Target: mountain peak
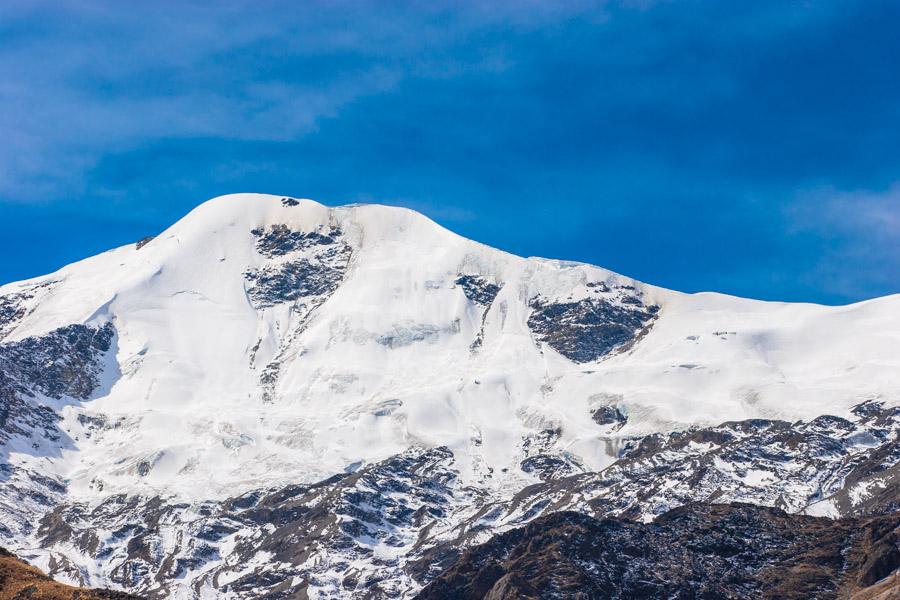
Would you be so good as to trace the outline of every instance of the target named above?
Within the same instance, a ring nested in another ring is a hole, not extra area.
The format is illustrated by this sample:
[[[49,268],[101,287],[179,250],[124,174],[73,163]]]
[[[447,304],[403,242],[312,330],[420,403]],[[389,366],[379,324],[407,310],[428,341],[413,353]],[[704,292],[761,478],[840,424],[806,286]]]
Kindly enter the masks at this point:
[[[296,500],[305,507],[321,502],[357,516],[371,504],[387,512],[400,495],[419,508],[390,517],[390,530],[418,531],[419,511],[438,516],[452,503],[507,503],[506,513],[521,521],[540,512],[549,497],[572,503],[569,481],[581,492],[616,478],[636,495],[649,465],[682,457],[685,465],[697,465],[693,451],[740,438],[746,446],[789,443],[792,434],[859,449],[891,435],[892,406],[900,404],[900,330],[895,298],[838,308],[759,302],[714,294],[687,295],[656,288],[589,264],[516,257],[455,235],[412,210],[374,205],[331,206],[287,197],[239,194],[207,201],[156,237],[72,264],[50,275],[0,287],[0,444],[16,499],[17,513],[0,512],[16,537],[33,535],[29,518],[54,501],[62,512],[46,515],[42,531],[55,531],[53,522],[80,523],[86,510],[115,515],[108,530],[125,530],[121,500],[183,523],[188,511],[242,512],[247,532],[262,526],[254,511]],[[695,493],[680,477],[676,472],[660,502]],[[747,482],[765,482],[767,469],[789,474],[789,467],[767,457],[766,467],[746,474]],[[846,499],[817,503],[822,512],[844,510]],[[717,466],[709,491],[732,477]],[[242,553],[236,537],[216,551]],[[393,542],[386,541],[377,552],[392,557]],[[196,532],[208,545],[219,533]],[[824,459],[813,444],[808,460]],[[447,528],[463,525],[444,515]],[[639,514],[660,513],[655,503]]]
[[[563,469],[597,468],[614,459],[590,415],[605,411],[626,416],[617,437],[747,417],[802,418],[826,405],[844,413],[861,395],[897,390],[896,379],[847,378],[837,385],[823,375],[833,368],[867,373],[868,358],[897,342],[873,342],[868,319],[851,325],[857,353],[841,359],[821,349],[850,330],[821,307],[768,304],[713,295],[687,296],[648,286],[591,265],[517,257],[459,237],[412,210],[375,205],[329,207],[307,199],[237,193],[207,201],[149,242],[120,248],[74,264],[49,276],[0,288],[11,315],[0,332],[7,343],[36,339],[72,324],[115,327],[114,352],[107,357],[108,382],[65,418],[80,442],[58,469],[81,493],[148,486],[192,496],[197,476],[216,479],[213,487],[230,493],[302,471],[309,481],[396,453],[412,444],[449,446],[463,464],[463,476],[495,485],[536,475],[507,469],[522,449],[514,440],[559,430],[540,444],[568,448]],[[132,430],[126,447],[118,432],[90,433],[79,420],[98,416]]]

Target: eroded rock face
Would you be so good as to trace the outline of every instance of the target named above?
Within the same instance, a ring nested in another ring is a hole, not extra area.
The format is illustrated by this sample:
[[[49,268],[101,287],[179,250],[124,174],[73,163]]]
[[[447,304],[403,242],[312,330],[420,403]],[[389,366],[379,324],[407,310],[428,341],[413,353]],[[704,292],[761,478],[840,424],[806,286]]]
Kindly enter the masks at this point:
[[[55,330],[43,336],[27,338],[17,342],[0,344],[0,480],[3,484],[0,502],[0,534],[7,540],[21,539],[34,531],[36,517],[60,501],[66,490],[64,481],[27,468],[16,467],[6,462],[8,444],[15,441],[20,451],[52,456],[72,441],[58,426],[61,417],[46,401],[46,397],[57,399],[68,398],[74,401],[87,399],[97,388],[104,365],[104,356],[111,348],[114,336],[113,326],[108,323],[98,328],[84,325],[72,325]]]
[[[645,306],[637,294],[626,294],[616,299],[590,297],[576,301],[554,302],[538,296],[529,301],[532,312],[527,321],[528,326],[537,341],[545,343],[567,358],[578,363],[592,362],[629,345],[645,333],[655,319],[659,308],[655,306]]]
[[[248,294],[255,308],[263,308],[308,297],[329,295],[336,290],[343,278],[343,269],[326,262],[315,262],[305,259],[301,259],[249,272],[245,276],[249,283]]]
[[[36,300],[52,289],[54,282],[46,282],[29,287],[21,291],[0,296],[0,340],[15,328],[20,321],[29,311]]]
[[[482,309],[481,324],[474,340],[470,345],[470,349],[473,353],[478,351],[484,342],[486,319],[493,303],[502,288],[502,282],[498,284],[482,276],[469,274],[465,275],[460,274],[454,283],[460,287],[468,300]]]
[[[263,401],[269,403],[277,399],[276,389],[284,355],[289,351],[291,341],[300,336],[321,305],[326,302],[342,283],[353,255],[352,247],[344,241],[342,231],[334,226],[314,231],[293,231],[285,225],[277,224],[267,230],[255,229],[250,232],[256,237],[256,250],[270,260],[259,267],[244,273],[246,294],[252,306],[259,310],[290,303],[296,322],[272,360],[261,369],[260,380]],[[286,197],[282,202],[286,206],[294,206],[299,202]],[[253,349],[254,358],[261,339]]]
[[[605,405],[599,407],[592,412],[592,418],[598,425],[605,426],[610,426],[613,431],[620,429],[627,422],[627,418],[618,407],[611,405]]]
[[[27,391],[36,391],[53,398],[59,398],[65,395],[79,399],[86,399],[98,384],[98,377],[101,370],[100,357],[110,348],[114,333],[113,324],[107,323],[99,328],[82,325],[70,325],[53,331],[44,336],[26,338],[20,341],[0,345],[0,371],[14,379]]]
[[[20,294],[9,294],[11,295],[0,296],[0,332],[5,328],[9,327],[20,320],[26,313],[26,309],[22,306],[21,301],[22,298]]]
[[[484,278],[476,275],[460,275],[455,281],[462,289],[467,298],[472,302],[482,306],[489,307],[493,302],[500,290],[502,286],[491,282]]]
[[[718,502],[740,501],[782,508],[791,512],[809,511],[838,517],[889,512],[900,508],[900,409],[869,401],[856,407],[853,421],[826,415],[808,422],[790,422],[754,419],[662,435],[657,434],[624,441],[620,459],[602,472],[554,479],[522,491],[507,505],[508,519],[529,518],[554,510],[580,510],[599,517],[616,516],[650,520],[679,505],[697,501]]]
[[[542,429],[522,440],[522,452],[525,457],[520,463],[520,469],[524,472],[534,475],[543,481],[546,481],[584,472],[584,466],[579,459],[573,455],[560,449],[557,445],[562,432],[560,427]]]
[[[808,422],[749,420],[630,440],[616,463],[601,472],[573,475],[558,444],[561,430],[550,426],[523,441],[523,469],[545,480],[500,497],[461,481],[453,454],[446,448],[414,448],[378,463],[348,468],[349,472],[315,483],[255,491],[224,501],[186,505],[155,497],[113,496],[96,505],[57,504],[41,520],[37,544],[61,557],[74,552],[94,558],[109,581],[152,598],[169,598],[188,590],[212,589],[221,598],[345,597],[383,599],[409,596],[438,577],[422,598],[502,596],[528,593],[527,581],[568,581],[574,586],[557,589],[562,596],[580,586],[597,591],[593,597],[640,597],[639,581],[647,581],[649,598],[671,591],[731,593],[714,597],[754,598],[767,589],[785,593],[795,588],[754,586],[776,576],[762,564],[813,550],[832,537],[820,524],[833,521],[795,515],[807,506],[842,494],[851,500],[843,514],[874,515],[890,511],[900,497],[900,486],[889,477],[897,469],[900,410],[870,402],[858,406],[852,419],[824,416]],[[872,549],[855,572],[862,581],[873,582],[894,564],[886,531],[881,525],[853,540],[849,529],[835,530],[833,551],[847,559],[838,574],[855,567],[857,547]],[[465,565],[478,545],[498,534],[512,561],[487,553],[473,575]],[[521,571],[514,557],[568,538],[556,563],[540,551],[531,570]],[[774,508],[691,506],[695,503],[746,501],[787,509],[794,517]],[[843,580],[826,573],[822,579],[796,579],[805,586],[813,580],[831,594]],[[77,577],[77,568],[60,560],[56,573]],[[500,568],[501,575],[488,577],[486,587],[466,587]],[[563,523],[575,524],[562,538],[553,533]],[[734,577],[722,572],[730,561],[741,568]],[[642,572],[661,560],[657,577]],[[614,587],[590,588],[597,580]],[[509,540],[544,540],[536,545]],[[530,526],[526,535],[509,530]],[[460,555],[463,567],[450,568]],[[789,538],[796,527],[803,535]],[[578,554],[584,542],[589,554]]]
[[[264,309],[278,304],[297,301],[303,299],[323,299],[331,295],[342,281],[352,253],[351,247],[342,241],[340,229],[333,227],[325,231],[298,232],[292,231],[285,225],[274,225],[267,231],[257,229],[252,232],[257,238],[256,247],[261,254],[273,260],[268,264],[245,273],[248,297],[255,308]]]
[[[97,386],[102,368],[102,357],[110,348],[114,334],[113,326],[108,323],[99,328],[82,325],[72,325],[55,330],[43,336],[26,338],[20,341],[0,345],[0,436],[6,439],[13,434],[30,436],[33,430],[42,431],[44,436],[53,439],[58,436],[54,424],[59,418],[52,409],[34,401],[36,393],[58,399],[64,396],[82,400],[88,398]]]
[[[826,519],[793,515],[774,509],[743,504],[723,505],[691,504],[668,512],[651,525],[625,520],[598,520],[582,514],[562,512],[538,519],[525,527],[500,534],[484,544],[467,550],[457,561],[416,596],[419,600],[510,600],[522,598],[714,598],[751,599],[764,598],[825,599],[849,596],[849,592],[875,584],[900,567],[900,516],[881,517],[863,521]]]
[[[283,224],[275,224],[268,231],[261,229],[255,229],[251,233],[258,238],[256,242],[256,248],[262,254],[270,258],[287,254],[317,246],[328,246],[336,244],[343,232],[337,227],[331,227],[326,230],[305,232],[293,231]]]
[[[170,503],[161,498],[114,496],[93,507],[83,504],[60,505],[41,519],[39,537],[47,548],[73,547],[86,554],[100,558],[108,580],[152,598],[162,599],[210,588],[222,598],[271,598],[302,597],[313,590],[326,597],[392,598],[417,586],[408,564],[427,531],[449,521],[453,507],[470,499],[459,484],[451,452],[445,448],[413,449],[379,463],[311,485],[289,485],[278,489],[253,492],[218,503],[208,502],[198,506]],[[61,564],[58,573],[77,578],[77,570]]]

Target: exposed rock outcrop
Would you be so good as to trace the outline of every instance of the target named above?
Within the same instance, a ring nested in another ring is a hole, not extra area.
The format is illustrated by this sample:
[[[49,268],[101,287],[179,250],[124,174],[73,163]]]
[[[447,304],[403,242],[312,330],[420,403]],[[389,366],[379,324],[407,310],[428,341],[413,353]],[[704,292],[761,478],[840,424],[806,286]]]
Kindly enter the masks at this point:
[[[258,229],[251,232],[257,237],[256,248],[263,255],[273,260],[261,267],[245,273],[248,297],[255,308],[262,309],[283,303],[306,299],[327,298],[336,290],[343,278],[352,252],[351,247],[340,239],[342,234],[341,230],[333,227],[323,232],[316,231],[304,232],[291,231],[286,225],[274,225],[267,231]]]
[[[560,354],[577,363],[584,363],[597,360],[615,351],[621,350],[645,334],[655,319],[659,308],[653,305],[645,307],[639,294],[630,290],[615,301],[605,298],[587,298],[575,301],[551,301],[541,297],[531,298],[530,305],[532,311],[527,323],[536,340],[547,344]]]
[[[670,511],[651,524],[616,519],[600,520],[579,513],[561,512],[537,519],[524,527],[500,534],[486,543],[466,550],[461,557],[416,596],[417,600],[511,600],[523,598],[590,598],[631,599],[636,598],[819,599],[846,598],[851,593],[877,584],[900,568],[900,515],[859,520],[834,520],[787,514],[780,510],[743,504],[721,505],[692,504]]]

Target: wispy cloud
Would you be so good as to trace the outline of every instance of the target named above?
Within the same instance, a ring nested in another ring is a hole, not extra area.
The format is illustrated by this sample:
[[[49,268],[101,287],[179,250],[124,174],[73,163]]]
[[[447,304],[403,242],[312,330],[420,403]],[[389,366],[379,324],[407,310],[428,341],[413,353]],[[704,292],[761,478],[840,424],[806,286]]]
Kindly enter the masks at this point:
[[[502,71],[507,65],[496,45],[486,45],[484,54],[461,54],[452,50],[464,39],[499,24],[522,32],[580,12],[601,12],[595,3],[519,3],[436,5],[429,8],[368,3],[272,2],[257,10],[233,1],[215,5],[168,2],[142,6],[111,2],[11,3],[0,10],[0,70],[5,74],[0,89],[0,127],[11,136],[0,148],[0,200],[37,201],[83,187],[85,172],[105,154],[168,138],[215,138],[252,141],[287,141],[314,132],[320,119],[337,117],[343,107],[359,99],[388,92],[408,77],[452,78],[461,74]]]
[[[802,234],[812,234],[818,242],[820,252],[814,268],[806,277],[815,279],[814,283],[835,294],[850,297],[866,297],[874,294],[899,292],[900,278],[900,181],[882,190],[839,190],[832,187],[823,187],[803,193],[787,210],[792,232]]]
[[[895,77],[900,6],[888,1],[792,3],[770,0],[749,3],[640,1],[368,2],[180,2],[130,3],[95,0],[17,0],[0,4],[0,204],[0,254],[15,251],[14,241],[42,235],[41,220],[76,214],[78,222],[130,219],[130,225],[97,229],[97,244],[121,244],[142,222],[146,235],[168,224],[204,198],[239,190],[303,195],[332,203],[371,199],[413,206],[466,235],[518,253],[585,260],[655,283],[684,290],[714,289],[757,297],[842,302],[898,290],[878,269],[863,270],[864,256],[895,242],[840,223],[797,229],[796,214],[782,206],[800,190],[884,190],[900,178],[900,78]],[[36,274],[83,255],[83,239],[59,235],[43,261],[0,265],[0,280]]]

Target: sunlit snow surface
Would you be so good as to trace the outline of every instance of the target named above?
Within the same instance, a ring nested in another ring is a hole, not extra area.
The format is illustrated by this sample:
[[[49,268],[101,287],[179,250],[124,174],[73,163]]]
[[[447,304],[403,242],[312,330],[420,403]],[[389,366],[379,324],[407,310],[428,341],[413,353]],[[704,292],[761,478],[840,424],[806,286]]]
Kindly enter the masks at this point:
[[[448,446],[462,478],[496,490],[517,488],[536,477],[519,469],[525,439],[549,428],[561,430],[555,446],[589,471],[612,463],[614,447],[590,414],[600,406],[614,403],[628,420],[614,435],[622,437],[758,417],[789,420],[848,414],[851,406],[874,397],[894,406],[900,402],[900,295],[843,307],[759,302],[710,293],[688,295],[649,286],[590,265],[509,255],[455,235],[413,211],[374,205],[329,208],[311,201],[283,202],[281,197],[245,194],[221,197],[205,203],[141,248],[131,244],[76,263],[48,276],[1,287],[0,296],[22,295],[23,314],[0,333],[4,344],[73,324],[113,324],[117,339],[94,399],[64,405],[62,427],[73,441],[50,458],[21,448],[10,453],[9,462],[66,480],[72,499],[98,500],[115,493],[160,494],[188,500],[221,498],[280,483],[313,482],[381,460],[412,446]],[[659,308],[658,317],[634,343],[592,362],[574,363],[537,339],[527,325],[534,298],[561,303],[601,297],[614,305],[626,297],[624,290]],[[255,273],[278,274],[304,264],[339,280],[283,302],[251,302]],[[324,255],[329,243],[290,245],[284,253],[260,251],[261,234],[281,225],[302,234],[339,231],[345,254]],[[468,274],[500,288],[493,300],[472,301],[458,280]]]

